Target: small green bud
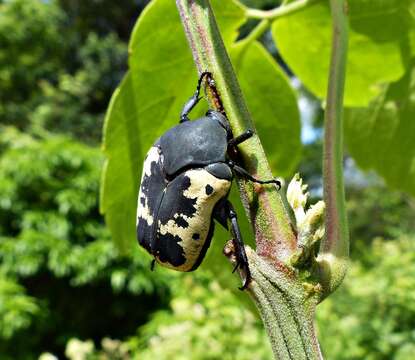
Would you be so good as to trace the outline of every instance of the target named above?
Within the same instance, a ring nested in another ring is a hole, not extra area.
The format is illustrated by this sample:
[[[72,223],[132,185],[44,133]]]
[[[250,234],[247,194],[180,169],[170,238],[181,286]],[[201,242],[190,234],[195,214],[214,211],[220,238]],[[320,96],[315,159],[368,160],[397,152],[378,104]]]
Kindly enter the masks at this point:
[[[293,209],[297,224],[301,223],[305,215],[304,209],[309,195],[306,191],[308,186],[305,183],[303,186],[303,180],[297,172],[291,181],[288,186],[287,191],[287,198],[288,202]]]
[[[311,246],[323,237],[325,232],[324,225],[324,217],[325,205],[324,201],[320,201],[313,205],[305,212],[305,216],[303,220],[300,224],[297,224],[298,230],[298,241],[299,245],[307,246]]]
[[[299,265],[307,261],[314,252],[312,249],[317,242],[323,237],[325,232],[324,225],[324,217],[325,205],[324,201],[319,201],[315,204],[310,206],[306,211],[306,207],[309,194],[307,191],[306,193],[307,187],[297,172],[287,187],[287,198],[288,202],[292,208],[295,216],[297,232],[297,242],[298,250],[293,255],[290,262],[295,265]]]

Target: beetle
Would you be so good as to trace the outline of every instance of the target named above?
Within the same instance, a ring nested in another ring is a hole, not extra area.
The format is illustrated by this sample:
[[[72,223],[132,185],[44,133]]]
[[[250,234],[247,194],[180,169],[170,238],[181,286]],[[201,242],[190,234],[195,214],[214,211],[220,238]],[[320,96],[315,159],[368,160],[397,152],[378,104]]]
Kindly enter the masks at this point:
[[[166,267],[180,271],[192,271],[197,269],[201,263],[211,242],[214,230],[214,219],[228,230],[228,219],[233,232],[236,261],[235,271],[239,266],[245,273],[245,279],[241,290],[248,286],[251,276],[236,213],[228,198],[231,184],[235,174],[248,180],[262,184],[275,184],[280,188],[280,182],[274,179],[266,181],[255,179],[235,161],[231,160],[231,155],[236,153],[238,145],[253,136],[253,130],[248,130],[234,138],[228,120],[223,113],[209,109],[204,117],[191,121],[188,115],[200,100],[200,89],[204,78],[210,78],[207,84],[214,87],[210,72],[203,72],[199,78],[194,95],[186,102],[180,115],[180,123],[169,130],[155,142],[148,152],[144,162],[137,206],[137,236],[139,244],[153,256],[152,269],[156,261]]]

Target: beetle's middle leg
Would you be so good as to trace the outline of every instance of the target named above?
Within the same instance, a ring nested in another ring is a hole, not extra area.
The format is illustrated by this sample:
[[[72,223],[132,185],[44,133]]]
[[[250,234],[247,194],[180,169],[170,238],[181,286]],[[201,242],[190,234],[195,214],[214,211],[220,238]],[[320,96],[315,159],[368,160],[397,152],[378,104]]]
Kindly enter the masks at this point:
[[[196,91],[192,97],[186,102],[182,110],[180,117],[180,123],[187,121],[189,121],[188,115],[201,99],[200,95],[201,85],[204,78],[205,77],[211,75],[210,72],[204,72],[200,75],[197,86]]]
[[[229,140],[228,144],[228,148],[231,147],[236,147],[236,146],[252,137],[254,134],[254,132],[250,129],[248,129],[240,135],[236,137]]]

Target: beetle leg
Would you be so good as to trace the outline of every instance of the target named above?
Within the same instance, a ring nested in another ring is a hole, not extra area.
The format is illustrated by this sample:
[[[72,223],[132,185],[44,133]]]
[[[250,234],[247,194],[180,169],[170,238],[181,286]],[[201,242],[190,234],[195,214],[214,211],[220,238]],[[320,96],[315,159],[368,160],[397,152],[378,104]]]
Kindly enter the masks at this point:
[[[220,200],[215,207],[213,214],[213,216],[224,228],[228,230],[228,226],[227,221],[230,220],[232,232],[234,237],[233,241],[235,249],[235,254],[237,262],[232,272],[235,272],[238,268],[242,268],[246,275],[245,281],[240,290],[246,289],[251,279],[251,275],[246,254],[242,237],[237,220],[237,215],[231,203],[226,198]]]
[[[254,132],[250,129],[249,129],[245,131],[245,132],[238,136],[232,139],[228,142],[228,147],[235,147],[241,143],[252,137],[254,134]]]
[[[217,221],[227,230],[229,230],[228,224],[229,214],[227,202],[229,201],[225,198],[226,199],[221,199],[216,205],[214,209],[212,214],[213,218]]]
[[[154,258],[151,262],[150,266],[150,270],[153,271],[154,271],[156,261]]]
[[[237,174],[243,178],[250,180],[250,181],[262,184],[274,184],[278,187],[278,191],[281,187],[281,183],[280,181],[276,179],[268,180],[263,180],[257,179],[250,175],[246,170],[230,161],[230,166],[235,172]]]
[[[182,110],[180,117],[180,123],[187,121],[189,121],[188,115],[197,104],[200,101],[201,97],[199,97],[200,93],[201,85],[204,77],[211,75],[209,72],[204,72],[200,75],[197,86],[196,91],[192,97],[186,102]]]
[[[263,180],[257,179],[252,176],[243,168],[237,165],[233,161],[229,161],[228,164],[238,175],[253,182],[264,184],[276,184],[279,190],[281,187],[281,182],[275,179],[269,180]],[[231,147],[235,148],[235,147],[253,136],[255,134],[250,128],[240,135],[236,137],[231,139],[228,143],[228,148]]]
[[[237,261],[236,265],[233,270],[234,273],[239,266],[245,273],[245,280],[243,284],[239,289],[242,290],[246,289],[249,284],[251,280],[251,275],[249,267],[248,261],[243,242],[242,237],[237,219],[237,215],[233,208],[232,204],[227,200],[228,214],[231,224],[232,230],[234,237],[235,253]]]

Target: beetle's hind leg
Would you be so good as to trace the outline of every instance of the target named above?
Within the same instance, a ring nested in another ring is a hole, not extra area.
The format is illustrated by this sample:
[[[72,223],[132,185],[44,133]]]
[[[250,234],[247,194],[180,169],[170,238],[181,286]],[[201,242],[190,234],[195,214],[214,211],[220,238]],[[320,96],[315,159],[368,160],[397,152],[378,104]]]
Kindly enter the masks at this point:
[[[189,121],[188,115],[201,99],[201,97],[199,97],[201,88],[201,85],[203,80],[206,76],[210,76],[212,74],[209,72],[204,72],[200,75],[197,86],[196,91],[192,97],[186,102],[182,110],[180,117],[180,123],[187,121]]]
[[[238,289],[243,290],[247,288],[251,280],[251,275],[250,271],[247,257],[241,233],[237,219],[237,215],[231,203],[227,199],[221,201],[218,206],[215,210],[214,215],[215,219],[218,220],[227,230],[226,220],[230,220],[233,237],[233,241],[235,249],[236,264],[232,272],[234,272],[239,268],[241,268],[245,274],[245,279],[243,285]]]

